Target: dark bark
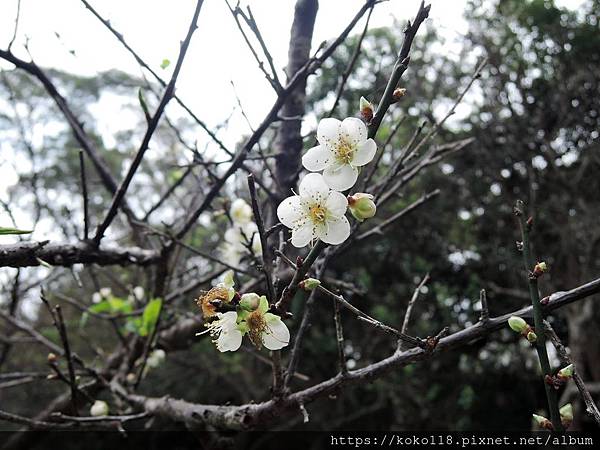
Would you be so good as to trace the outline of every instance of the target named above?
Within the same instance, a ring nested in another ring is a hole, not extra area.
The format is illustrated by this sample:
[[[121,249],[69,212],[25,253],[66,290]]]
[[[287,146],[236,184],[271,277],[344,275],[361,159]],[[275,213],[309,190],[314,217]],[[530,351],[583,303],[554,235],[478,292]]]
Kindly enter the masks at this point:
[[[304,79],[291,94],[282,108],[280,115],[285,118],[294,118],[290,120],[282,120],[275,144],[275,149],[278,156],[276,160],[276,174],[281,191],[280,195],[284,197],[290,194],[291,189],[295,187],[301,165],[300,161],[303,145],[301,134],[302,118],[305,114],[306,92],[306,79]],[[311,44],[316,16],[318,8],[318,0],[298,0],[295,7],[294,21],[292,26],[288,54],[288,63],[286,69],[288,83],[297,71],[305,65],[310,56]]]

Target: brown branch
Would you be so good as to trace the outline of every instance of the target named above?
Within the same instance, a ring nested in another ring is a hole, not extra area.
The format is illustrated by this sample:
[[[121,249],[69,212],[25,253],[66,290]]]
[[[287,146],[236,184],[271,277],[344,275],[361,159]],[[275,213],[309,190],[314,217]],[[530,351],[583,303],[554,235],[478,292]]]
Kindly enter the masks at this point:
[[[405,351],[397,351],[389,357],[359,369],[351,371],[344,375],[338,375],[308,388],[280,398],[256,404],[236,406],[200,405],[168,397],[154,398],[135,395],[126,396],[129,401],[150,413],[161,417],[190,424],[207,424],[222,428],[233,429],[248,429],[270,424],[281,419],[284,414],[298,413],[301,405],[305,405],[317,399],[336,393],[343,387],[368,382],[380,377],[389,371],[429,358],[439,353],[468,345],[473,342],[486,337],[493,332],[505,327],[509,316],[532,317],[532,305],[479,323],[440,339],[435,348],[431,351],[415,347]],[[551,311],[600,292],[600,278],[566,292],[558,292],[552,295],[543,309]]]
[[[114,265],[135,265],[144,266],[156,263],[160,258],[160,252],[136,247],[126,247],[106,246],[98,248],[85,242],[81,242],[73,244],[67,243],[52,243],[48,241],[34,242],[30,241],[4,245],[0,245],[0,267],[24,267],[37,266],[45,263],[55,266],[69,266],[80,263],[85,264]]]
[[[254,177],[251,173],[247,179],[251,199],[251,203],[254,217],[257,228],[262,250],[262,262],[261,269],[264,274],[267,286],[268,298],[270,304],[276,299],[275,289],[271,275],[273,270],[271,253],[269,250],[266,232],[259,205],[257,196],[256,187],[254,181]]]

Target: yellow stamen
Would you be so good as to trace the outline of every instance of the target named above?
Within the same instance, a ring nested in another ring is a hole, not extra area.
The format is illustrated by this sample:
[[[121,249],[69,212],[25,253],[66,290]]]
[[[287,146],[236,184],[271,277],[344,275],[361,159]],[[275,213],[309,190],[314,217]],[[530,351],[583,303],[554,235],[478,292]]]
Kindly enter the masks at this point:
[[[263,333],[267,330],[267,324],[263,313],[259,310],[255,310],[250,314],[246,320],[247,325],[249,330],[248,335],[251,341],[256,347],[260,349],[263,343],[262,338]]]
[[[326,217],[326,209],[322,206],[319,204],[315,204],[311,206],[310,205],[309,212],[310,216],[313,222],[317,223],[321,223],[325,221]]]
[[[354,154],[354,148],[349,143],[344,140],[341,140],[338,145],[336,149],[335,154],[337,161],[342,164],[348,164],[352,161]]]
[[[212,317],[216,315],[216,307],[211,303],[218,299],[224,303],[228,303],[228,291],[226,288],[218,286],[211,289],[204,295],[200,297],[196,300],[197,305],[201,308],[204,318],[208,318]]]

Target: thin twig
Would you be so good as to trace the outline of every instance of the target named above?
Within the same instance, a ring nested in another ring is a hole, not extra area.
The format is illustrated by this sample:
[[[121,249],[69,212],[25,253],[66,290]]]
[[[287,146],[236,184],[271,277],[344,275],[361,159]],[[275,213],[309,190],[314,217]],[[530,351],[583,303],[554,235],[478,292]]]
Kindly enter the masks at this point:
[[[537,332],[537,338],[535,345],[542,370],[545,378],[547,376],[551,377],[552,373],[545,343],[546,341],[543,331],[543,313],[539,295],[537,277],[531,274],[534,268],[534,260],[531,253],[531,248],[529,234],[530,224],[526,214],[524,202],[518,200],[514,212],[517,217],[521,234],[523,261],[526,273],[528,273],[528,279],[529,289],[534,319],[534,325]],[[544,385],[552,424],[555,431],[564,431],[561,421],[559,411],[557,393],[549,384],[544,381]]]
[[[575,383],[580,394],[586,405],[586,413],[590,415],[600,427],[600,412],[590,393],[575,366],[572,378]],[[554,330],[548,321],[544,320],[543,322],[546,333],[555,347],[560,358],[565,365],[574,364],[570,357],[567,350]]]
[[[262,263],[261,268],[266,280],[268,294],[269,296],[269,303],[273,303],[276,297],[275,289],[273,284],[272,275],[273,270],[271,253],[269,249],[267,237],[258,201],[255,183],[254,182],[254,177],[251,173],[247,179],[251,199],[251,203],[254,217],[257,228],[262,250]]]
[[[110,207],[103,222],[98,227],[93,241],[97,246],[100,242],[104,233],[111,223],[116,214],[120,204],[136,172],[142,161],[146,151],[149,147],[149,143],[157,128],[164,111],[169,101],[173,98],[176,82],[184,60],[193,34],[197,27],[197,21],[204,0],[198,0],[188,30],[187,34],[181,45],[180,51],[171,79],[166,87],[160,103],[148,124],[146,132],[136,155],[130,166],[128,171],[124,179],[119,186],[114,196]]]
[[[419,296],[421,290],[429,280],[430,276],[428,272],[423,278],[419,284],[415,289],[411,298],[408,303],[403,322],[401,329],[401,333],[407,333],[408,327],[409,322],[411,318],[412,310]]]

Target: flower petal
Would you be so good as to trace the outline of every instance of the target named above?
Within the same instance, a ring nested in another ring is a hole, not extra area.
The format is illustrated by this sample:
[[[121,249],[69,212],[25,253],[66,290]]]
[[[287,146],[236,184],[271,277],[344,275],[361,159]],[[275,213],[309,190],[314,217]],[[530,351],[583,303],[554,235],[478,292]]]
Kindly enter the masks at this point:
[[[314,172],[323,170],[332,158],[332,154],[330,150],[324,145],[319,145],[310,149],[303,155],[302,159],[302,163],[305,168],[310,171]]]
[[[345,216],[328,219],[325,226],[317,229],[317,236],[324,242],[333,245],[338,245],[345,241],[350,236],[350,226],[348,221]]]
[[[330,190],[322,175],[317,173],[309,173],[300,182],[299,188],[300,196],[304,199],[316,202],[323,202],[325,201]]]
[[[337,167],[327,167],[323,173],[323,177],[330,188],[339,191],[343,191],[351,188],[356,183],[358,176],[358,169],[349,165],[345,164]]]
[[[314,228],[312,223],[306,223],[300,227],[296,228],[292,230],[292,237],[291,241],[294,246],[298,248],[301,248],[309,244],[311,240],[313,240],[315,236],[314,233]]]
[[[366,126],[362,120],[353,117],[349,117],[342,121],[341,126],[342,135],[348,142],[357,146],[363,143],[367,138],[367,130]]]
[[[369,139],[363,143],[358,146],[351,163],[354,166],[362,166],[367,164],[372,161],[374,157],[377,150],[377,145],[373,139]]]
[[[242,333],[236,329],[231,330],[225,330],[221,331],[220,335],[216,342],[217,349],[221,352],[231,351],[235,351],[239,349],[241,345],[242,341]]]
[[[277,215],[279,219],[282,224],[289,228],[295,228],[297,221],[301,219],[304,215],[304,210],[302,206],[302,202],[300,196],[295,195],[287,198],[280,203],[277,209]]]
[[[348,201],[345,195],[339,192],[335,191],[331,191],[326,201],[326,207],[328,214],[335,217],[339,217],[345,214],[348,205]]]
[[[341,129],[341,123],[338,119],[332,118],[323,118],[319,123],[317,129],[317,139],[320,144],[325,145],[332,145],[336,142],[339,141]]]
[[[280,318],[281,317],[268,313],[266,314],[267,326],[267,331],[262,335],[263,345],[270,350],[278,350],[288,345],[290,340],[290,333],[287,327]]]

